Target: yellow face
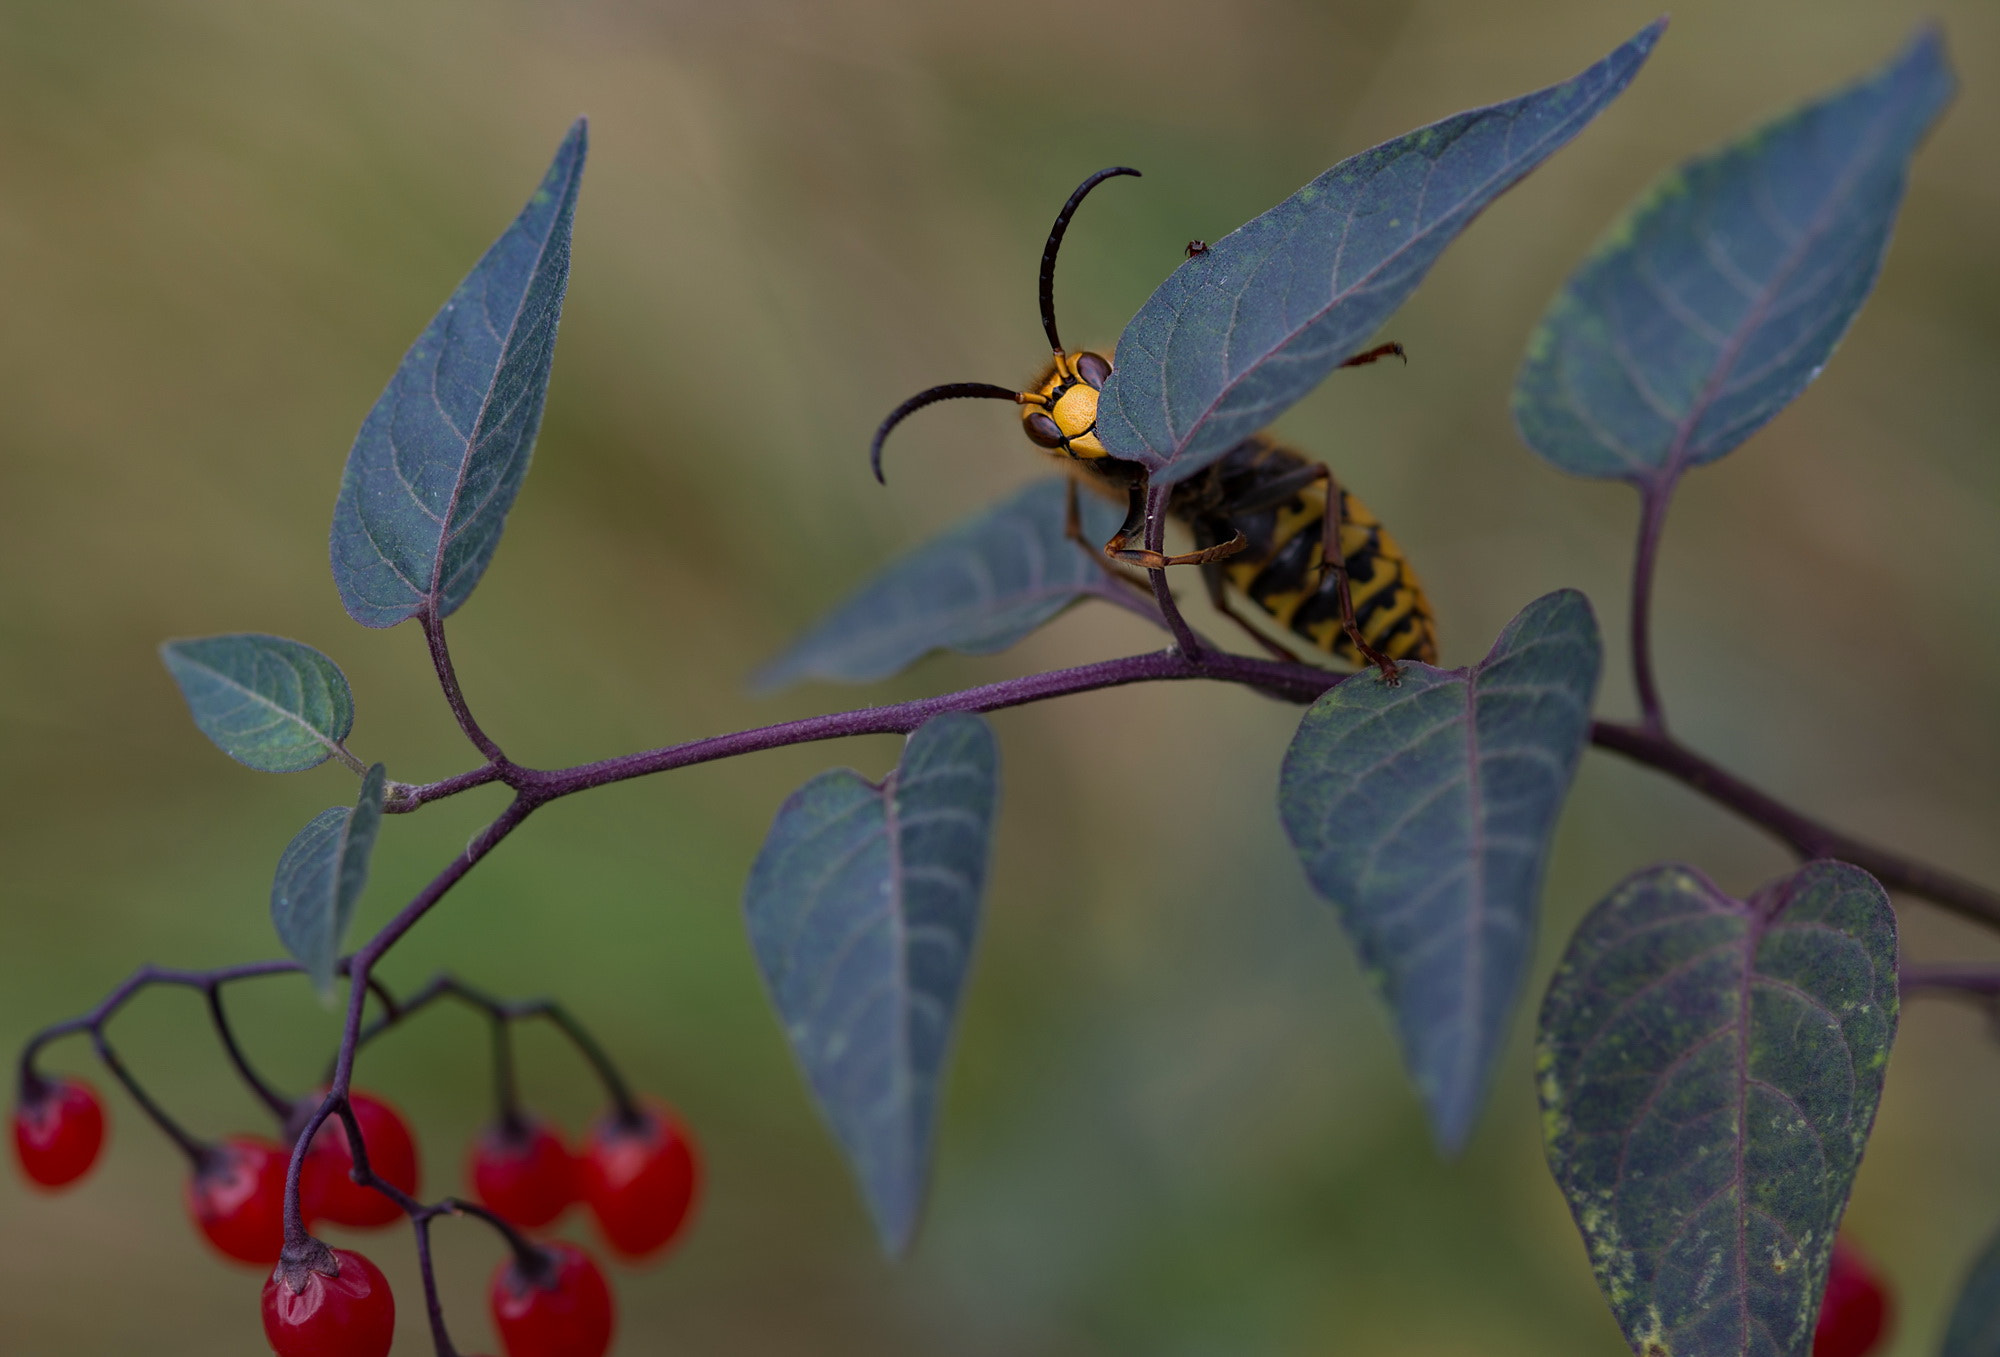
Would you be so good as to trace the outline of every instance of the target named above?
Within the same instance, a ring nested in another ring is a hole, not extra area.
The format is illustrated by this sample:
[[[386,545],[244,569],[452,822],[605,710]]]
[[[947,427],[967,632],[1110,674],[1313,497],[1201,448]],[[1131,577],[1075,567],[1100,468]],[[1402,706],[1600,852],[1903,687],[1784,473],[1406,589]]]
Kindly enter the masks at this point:
[[[1095,353],[1083,352],[1073,355],[1057,353],[1051,366],[1034,388],[1021,396],[1024,430],[1031,441],[1057,456],[1081,460],[1103,459],[1109,455],[1094,433],[1099,392],[1112,367],[1108,360]]]

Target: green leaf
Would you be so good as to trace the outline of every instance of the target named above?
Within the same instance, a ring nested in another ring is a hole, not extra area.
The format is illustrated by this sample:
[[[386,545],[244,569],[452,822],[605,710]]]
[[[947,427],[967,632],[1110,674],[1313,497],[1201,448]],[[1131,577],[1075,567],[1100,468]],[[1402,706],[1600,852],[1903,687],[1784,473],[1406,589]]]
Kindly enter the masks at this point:
[[[1859,868],[1823,861],[1809,864],[1745,902],[1732,899],[1692,869],[1668,865],[1632,876],[1588,914],[1566,951],[1542,1008],[1537,1065],[1549,1162],[1587,1244],[1600,1286],[1634,1351],[1664,1357],[1806,1357],[1836,1232],[1876,1111],[1898,1015],[1895,918],[1881,886]]]
[[[1950,1317],[1940,1357],[2000,1357],[2000,1234],[1995,1234],[1970,1268]]]
[[[1120,588],[1099,563],[1096,553],[1064,537],[1066,480],[1059,477],[1040,481],[895,560],[824,617],[753,679],[754,689],[767,693],[809,677],[860,683],[889,677],[937,648],[972,655],[992,654],[1007,648],[1084,596],[1116,598]],[[1122,520],[1122,511],[1091,493],[1079,499],[1085,539],[1093,544],[1109,538]]]
[[[226,754],[252,768],[273,773],[308,770],[343,752],[340,745],[353,726],[354,706],[348,682],[336,664],[314,648],[292,640],[253,633],[164,642],[160,655],[177,683],[198,727]]]
[[[914,1235],[929,1174],[943,1069],[976,936],[997,790],[997,752],[989,727],[977,716],[948,713],[912,733],[898,767],[878,788],[850,770],[833,770],[809,782],[783,805],[750,874],[744,904],[753,949],[786,1033],[821,1111],[852,1164],[884,1247],[893,1257],[906,1251]]]
[[[323,996],[331,995],[335,964],[347,929],[366,882],[371,854],[381,821],[385,786],[385,767],[378,763],[366,770],[356,803],[351,807],[337,807],[321,812],[294,837],[282,854],[273,881],[270,915],[282,945],[302,964]]]
[[[572,219],[586,154],[586,123],[579,118],[564,140],[541,185],[513,224],[485,254],[406,355],[363,425],[347,460],[331,533],[332,569],[347,612],[366,627],[388,627],[415,615],[447,616],[463,604],[489,563],[526,472],[541,419],[568,275]]]
[[[1399,687],[1359,675],[1326,692],[1307,712],[1284,760],[1278,799],[1283,824],[1315,889],[1335,905],[1368,973],[1390,1008],[1410,1072],[1425,1100],[1437,1140],[1447,1153],[1460,1149],[1472,1128],[1509,1030],[1530,963],[1542,881],[1554,828],[1586,740],[1600,664],[1599,632],[1586,598],[1561,590],[1532,603],[1511,622],[1479,665],[1452,671],[1406,662]]]
[[[1176,269],[1127,324],[1115,351],[1115,367],[1100,395],[1096,429],[1111,456],[1143,463],[1161,484],[1180,480],[1207,466],[1240,440],[1267,426],[1355,351],[1413,291],[1442,252],[1482,209],[1569,141],[1619,95],[1644,63],[1665,24],[1661,20],[1570,81],[1508,102],[1455,115],[1352,157]]]
[[[1513,397],[1515,419],[1527,444],[1558,468],[1586,476],[1662,485],[1731,451],[1793,401],[1820,372],[1875,284],[1904,192],[1911,156],[1951,96],[1954,84],[1939,34],[1929,30],[1869,78],[1682,165],[1651,188],[1559,293],[1532,339]]]

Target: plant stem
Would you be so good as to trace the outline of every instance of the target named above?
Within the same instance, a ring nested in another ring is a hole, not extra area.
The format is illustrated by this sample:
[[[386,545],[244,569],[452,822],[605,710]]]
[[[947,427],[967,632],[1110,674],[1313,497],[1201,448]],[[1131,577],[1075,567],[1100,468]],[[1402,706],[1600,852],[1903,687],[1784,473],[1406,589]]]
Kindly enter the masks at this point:
[[[100,1060],[121,1084],[146,1115],[187,1157],[192,1168],[198,1171],[208,1160],[213,1147],[191,1135],[154,1100],[132,1074],[111,1046],[100,1028],[92,1028],[91,1033],[92,1041]]]
[[[1664,735],[1666,727],[1663,705],[1657,686],[1652,657],[1650,629],[1652,586],[1664,524],[1675,482],[1672,476],[1640,482],[1641,516],[1633,573],[1629,624],[1633,674],[1641,709],[1642,726],[1651,733]]]
[[[436,673],[445,697],[462,732],[487,760],[503,769],[509,765],[503,750],[481,729],[472,714],[461,690],[445,638],[443,622],[434,612],[426,610],[420,619]]]
[[[1597,721],[1591,727],[1592,742],[1664,773],[1751,821],[1781,840],[1803,859],[1836,858],[1868,871],[1888,889],[1916,895],[1979,922],[2000,928],[2000,894],[1946,871],[1862,841],[1804,815],[1707,760],[1663,732],[1615,722]]]
[[[1206,649],[1181,615],[1162,567],[1147,570],[1156,605],[1174,637],[1179,653],[1190,660],[1198,660],[1204,657]],[[1146,492],[1144,546],[1153,553],[1163,553],[1170,488],[1162,486],[1149,486]]]
[[[356,1046],[363,1046],[391,1027],[443,997],[455,998],[487,1016],[503,1032],[512,1022],[540,1017],[561,1031],[592,1068],[621,1119],[629,1121],[640,1116],[630,1088],[601,1044],[562,1004],[550,999],[500,1000],[448,974],[439,974],[361,1032]],[[503,1075],[495,1073],[503,1116],[515,1103],[511,1057]],[[496,1034],[496,1058],[500,1057],[500,1039]]]
[[[1934,993],[1990,1000],[2000,996],[2000,966],[1972,963],[1914,963],[1903,966],[1899,977],[1902,992],[1905,997],[1917,994]]]
[[[210,983],[204,988],[212,1020],[227,1055],[241,1078],[283,1125],[294,1113],[294,1102],[276,1092],[249,1063],[237,1040],[224,1010],[220,983]]]
[[[436,1357],[458,1357],[458,1352],[449,1335],[445,1322],[436,1280],[430,1244],[430,1228],[435,1217],[426,1214],[411,1218],[420,1274],[425,1296],[427,1316],[429,1321]]]

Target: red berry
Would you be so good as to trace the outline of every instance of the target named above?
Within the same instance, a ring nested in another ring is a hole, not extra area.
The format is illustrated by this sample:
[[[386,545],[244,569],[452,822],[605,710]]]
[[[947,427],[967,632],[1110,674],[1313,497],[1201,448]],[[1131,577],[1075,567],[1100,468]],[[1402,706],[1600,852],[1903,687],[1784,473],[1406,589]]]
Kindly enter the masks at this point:
[[[578,1197],[576,1163],[569,1149],[547,1124],[533,1119],[519,1119],[512,1125],[503,1120],[485,1127],[476,1141],[470,1167],[473,1194],[491,1210],[520,1227],[537,1228],[555,1221]]]
[[[610,1347],[614,1324],[612,1295],[599,1268],[583,1251],[565,1242],[544,1246],[550,1265],[534,1276],[523,1272],[517,1259],[509,1258],[495,1272],[489,1293],[491,1312],[508,1357],[603,1357]]]
[[[225,1256],[247,1263],[268,1266],[278,1262],[284,1244],[283,1201],[290,1150],[261,1138],[242,1136],[226,1139],[188,1180],[185,1196],[189,1213],[209,1241]]]
[[[42,1188],[59,1188],[75,1181],[89,1171],[101,1150],[105,1132],[103,1108],[92,1087],[81,1081],[68,1078],[41,1082],[17,1107],[14,1117],[14,1136],[18,1161],[28,1180]]]
[[[303,1286],[296,1292],[283,1278],[284,1266],[275,1269],[262,1290],[262,1316],[267,1339],[278,1357],[386,1357],[391,1348],[395,1318],[394,1298],[380,1269],[360,1254],[335,1248],[328,1251],[338,1271],[333,1275],[303,1269]]]
[[[386,1195],[352,1181],[353,1160],[344,1123],[336,1114],[324,1123],[314,1139],[302,1171],[302,1212],[309,1217],[354,1227],[382,1226],[403,1218],[402,1209]],[[419,1178],[417,1147],[406,1120],[390,1105],[366,1094],[351,1093],[350,1102],[363,1139],[371,1170],[380,1178],[412,1196],[416,1195]]]
[[[1894,1308],[1887,1285],[1873,1264],[1843,1240],[1835,1240],[1826,1287],[1812,1347],[1813,1357],[1869,1357],[1886,1335]]]
[[[699,1164],[692,1139],[674,1111],[651,1099],[639,1108],[640,1123],[628,1126],[615,1111],[602,1118],[593,1129],[588,1146],[579,1163],[582,1192],[610,1248],[627,1257],[638,1258],[654,1253],[676,1238],[687,1218],[699,1184]]]

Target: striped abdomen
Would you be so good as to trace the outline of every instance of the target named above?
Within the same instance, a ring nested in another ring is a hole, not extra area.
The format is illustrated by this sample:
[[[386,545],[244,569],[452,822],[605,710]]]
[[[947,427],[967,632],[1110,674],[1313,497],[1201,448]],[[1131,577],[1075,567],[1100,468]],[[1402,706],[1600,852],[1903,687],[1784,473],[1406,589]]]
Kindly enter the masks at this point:
[[[1342,626],[1334,576],[1320,569],[1326,506],[1325,481],[1312,481],[1273,505],[1273,486],[1293,481],[1314,463],[1263,435],[1244,440],[1205,471],[1176,487],[1173,510],[1189,521],[1200,544],[1225,541],[1240,530],[1246,539],[1245,549],[1220,565],[1227,582],[1289,631],[1350,664],[1363,664]],[[1359,628],[1369,643],[1393,659],[1437,662],[1435,627],[1429,602],[1399,546],[1364,505],[1346,493],[1340,542]]]

